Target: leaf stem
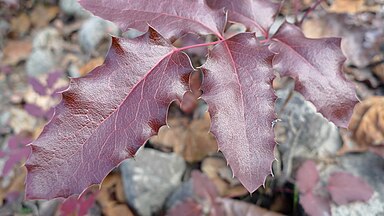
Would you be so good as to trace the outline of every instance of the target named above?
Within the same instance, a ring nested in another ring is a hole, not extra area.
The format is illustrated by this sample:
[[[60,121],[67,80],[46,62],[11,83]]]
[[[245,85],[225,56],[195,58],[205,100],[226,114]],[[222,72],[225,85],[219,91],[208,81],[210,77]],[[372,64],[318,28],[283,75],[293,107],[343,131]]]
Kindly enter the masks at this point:
[[[175,49],[175,51],[181,51],[193,48],[208,46],[214,45],[222,42],[224,40],[220,40],[216,41],[207,43],[199,44],[192,45],[178,48]]]
[[[315,5],[313,5],[307,10],[298,24],[298,26],[301,26],[303,22],[309,14],[310,13],[324,0],[318,0],[313,4]]]
[[[175,48],[174,51],[183,51],[189,49],[195,48],[208,46],[215,45],[224,41],[225,41],[224,38],[223,40],[219,40],[212,42],[207,43],[197,44],[192,45],[178,48]],[[270,39],[264,39],[266,40],[261,40],[258,42],[263,43],[270,41],[268,40]]]

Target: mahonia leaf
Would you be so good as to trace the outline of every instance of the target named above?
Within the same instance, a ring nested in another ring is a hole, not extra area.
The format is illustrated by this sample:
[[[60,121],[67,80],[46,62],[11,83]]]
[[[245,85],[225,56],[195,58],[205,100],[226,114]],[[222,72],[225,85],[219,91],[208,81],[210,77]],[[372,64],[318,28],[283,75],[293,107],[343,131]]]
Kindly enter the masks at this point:
[[[54,117],[44,129],[38,139],[31,144],[32,154],[26,164],[28,171],[26,183],[26,198],[44,198],[67,197],[73,194],[78,194],[92,184],[98,184],[108,173],[112,169],[125,159],[133,156],[140,146],[151,136],[155,134],[160,126],[164,124],[168,106],[173,99],[181,99],[188,86],[185,80],[193,69],[187,56],[170,45],[154,30],[150,29],[146,34],[133,40],[113,38],[112,45],[104,64],[96,69],[84,78],[72,79],[68,90],[64,92],[62,101],[56,109]]]
[[[250,30],[261,34],[267,38],[270,26],[273,24],[275,15],[276,15],[280,7],[280,3],[274,3],[269,0],[238,0],[235,2],[232,0],[207,0],[207,4],[212,8],[217,9],[223,8],[228,11],[228,20],[231,21],[241,23],[248,27]]]
[[[315,216],[331,216],[330,202],[327,198],[313,194],[314,193],[311,192],[300,195],[300,203],[303,207],[305,211],[308,215]]]
[[[187,1],[189,0],[171,0],[154,2],[150,0],[120,0],[116,1],[104,0],[80,0],[79,2],[83,7],[96,15],[116,23],[124,32],[130,28],[134,28],[140,31],[145,32],[150,25],[167,39],[174,39],[178,38],[186,33],[193,32],[201,34],[214,34],[220,36],[223,32],[225,26],[226,16],[224,11],[210,9],[203,0]]]
[[[270,47],[272,51],[276,54],[273,60],[273,67],[284,76],[290,76],[296,80],[295,89],[316,106],[317,110],[328,119],[340,127],[346,128],[352,113],[354,105],[358,102],[355,93],[353,85],[347,81],[342,72],[342,66],[345,59],[340,48],[340,38],[313,39],[305,38],[301,30],[292,24],[284,23],[277,32]]]
[[[307,160],[302,164],[297,172],[296,176],[297,184],[299,188],[301,193],[311,193],[314,187],[315,187],[319,180],[319,174],[316,167],[316,163],[315,162],[311,160]]]
[[[267,175],[271,173],[271,164],[274,160],[274,156],[273,152],[275,144],[272,126],[272,122],[275,118],[274,111],[275,94],[271,85],[274,75],[272,71],[271,64],[273,54],[269,51],[267,46],[259,45],[254,33],[241,33],[219,44],[211,51],[207,61],[203,66],[204,78],[202,86],[203,93],[202,97],[208,104],[211,117],[211,132],[215,135],[220,149],[223,153],[232,169],[234,174],[250,192],[255,191],[259,186],[263,184]]]
[[[26,164],[28,171],[26,183],[26,198],[44,198],[65,197],[80,193],[91,184],[98,184],[107,174],[113,168],[123,160],[134,155],[138,148],[164,124],[168,106],[172,100],[187,99],[191,100],[201,96],[208,104],[212,122],[211,131],[216,137],[220,149],[224,154],[235,175],[251,193],[263,184],[267,175],[271,173],[271,165],[274,159],[273,151],[275,144],[272,123],[275,118],[273,105],[276,98],[271,83],[274,77],[273,67],[285,76],[291,76],[296,79],[296,89],[312,102],[324,116],[339,126],[346,127],[356,100],[352,87],[341,74],[341,68],[344,58],[340,50],[340,40],[334,38],[314,40],[305,38],[299,29],[289,24],[285,23],[273,38],[266,40],[270,45],[259,43],[255,33],[241,33],[225,40],[222,34],[226,23],[226,14],[222,8],[228,10],[230,21],[244,22],[251,31],[262,33],[266,37],[269,28],[278,9],[277,5],[261,0],[243,0],[235,6],[230,1],[213,2],[212,9],[202,0],[171,0],[154,2],[147,0],[138,1],[130,0],[80,0],[81,4],[95,14],[118,24],[123,31],[134,28],[147,33],[133,40],[114,38],[105,63],[83,78],[72,79],[69,89],[63,93],[63,99],[56,109],[55,115],[36,141],[31,144],[32,154]],[[207,62],[203,66],[204,80],[200,90],[190,74],[193,70],[189,58],[180,51],[217,44],[209,53]],[[173,47],[169,43],[189,33],[202,34],[214,34],[220,40],[202,44],[178,48]],[[188,111],[192,107],[183,101],[181,108]]]
[[[296,177],[297,182],[296,182],[300,192],[300,203],[304,209],[306,213],[312,216],[324,216],[331,215],[330,203],[327,197],[319,194],[316,194],[315,191],[316,186],[319,182],[319,174],[315,162],[311,160],[306,160],[300,167],[297,172]],[[325,189],[320,189],[323,190]]]
[[[365,181],[360,178],[348,173],[342,172],[335,172],[337,173],[332,173],[329,179],[327,188],[330,193],[333,200],[339,205],[347,204],[351,202],[358,201],[368,201],[372,196],[374,191]]]

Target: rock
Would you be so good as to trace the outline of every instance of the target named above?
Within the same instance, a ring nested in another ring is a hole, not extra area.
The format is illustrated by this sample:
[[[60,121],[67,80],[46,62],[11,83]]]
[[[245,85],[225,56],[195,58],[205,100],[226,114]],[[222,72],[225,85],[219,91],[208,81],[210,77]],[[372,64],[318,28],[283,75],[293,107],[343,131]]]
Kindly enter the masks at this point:
[[[372,215],[379,216],[384,215],[384,204],[383,200],[379,198],[379,196],[376,192],[368,202],[357,202],[346,205],[342,205],[338,206],[334,204],[331,204],[331,211],[332,215],[343,216],[359,216]]]
[[[180,185],[168,198],[165,204],[165,208],[167,209],[171,209],[174,205],[175,206],[181,202],[185,201],[187,198],[192,197],[193,193],[193,184],[191,179],[189,179],[189,180]]]
[[[95,51],[96,51],[96,48],[100,43],[103,39],[105,39],[109,38],[109,34],[115,35],[119,35],[119,30],[116,25],[111,22],[102,19],[94,16],[87,20],[82,26],[79,32],[79,42],[82,49],[85,53],[90,54]]]
[[[341,145],[341,139],[336,126],[324,118],[321,114],[317,113],[314,105],[306,101],[303,96],[296,92],[292,92],[292,95],[286,100],[293,86],[288,87],[288,88],[277,91],[278,99],[276,103],[276,111],[278,114],[279,120],[276,125],[275,129],[277,141],[279,143],[278,148],[281,153],[282,161],[284,165],[283,172],[286,178],[292,177],[292,170],[300,164],[299,160],[295,159],[310,158],[320,158],[324,157],[335,156],[337,151]]]
[[[55,200],[42,201],[38,201],[39,205],[39,215],[54,215],[57,210],[58,206],[60,205],[60,201],[57,199],[53,199]]]
[[[82,7],[78,2],[77,0],[60,0],[59,5],[60,9],[67,15],[72,16],[82,17],[86,17],[90,15],[90,13],[82,8]]]
[[[36,77],[40,75],[48,73],[53,70],[56,64],[55,58],[54,57],[50,50],[46,50],[39,49],[35,50],[34,50],[28,59],[26,65],[26,70],[28,75],[31,76]]]
[[[61,35],[60,34],[57,29],[49,27],[42,30],[34,37],[33,42],[33,49],[48,49],[57,54],[61,53],[63,49],[63,44],[64,42]]]
[[[176,154],[172,153],[163,153],[157,150],[142,148],[134,159],[125,160],[120,167],[122,174],[125,195],[130,206],[136,209],[139,214],[144,216],[151,215],[161,209],[165,200],[168,196],[181,182],[182,176],[186,167],[184,160]]]
[[[383,179],[384,173],[384,158],[369,152],[357,154],[347,154],[341,157],[337,158],[337,163],[342,169],[347,171],[351,173],[356,176],[360,177],[369,183],[369,185],[373,187],[375,191],[379,193],[381,198],[384,204],[384,183]]]
[[[27,61],[26,66],[26,70],[28,75],[34,77],[51,72],[58,64],[58,59],[60,59],[63,49],[63,40],[60,34],[56,29],[52,28],[46,28],[39,32],[34,39],[32,44],[33,50]]]

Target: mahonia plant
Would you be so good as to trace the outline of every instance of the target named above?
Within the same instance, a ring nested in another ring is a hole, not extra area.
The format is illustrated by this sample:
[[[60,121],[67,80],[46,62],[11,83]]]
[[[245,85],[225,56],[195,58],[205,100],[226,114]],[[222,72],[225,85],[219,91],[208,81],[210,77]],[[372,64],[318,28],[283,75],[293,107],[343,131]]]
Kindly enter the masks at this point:
[[[340,127],[347,127],[354,106],[357,102],[353,85],[346,80],[342,72],[342,66],[345,59],[340,48],[340,38],[307,39],[298,27],[284,22],[273,36],[268,33],[281,5],[265,0],[238,0],[235,5],[231,0],[164,0],[154,2],[150,0],[79,0],[80,4],[95,15],[114,22],[124,31],[135,29],[146,33],[134,39],[112,38],[112,44],[104,64],[82,78],[71,79],[70,86],[62,95],[62,101],[56,108],[52,120],[47,124],[39,137],[31,145],[32,153],[26,163],[28,171],[26,183],[26,196],[30,199],[64,197],[80,193],[91,184],[99,184],[110,171],[125,159],[132,157],[148,138],[156,134],[160,126],[166,124],[166,115],[169,104],[176,100],[183,102],[192,95],[208,103],[211,120],[211,132],[216,138],[219,146],[236,176],[250,193],[264,183],[266,176],[271,174],[275,143],[272,123],[275,119],[274,104],[276,98],[272,85],[275,70],[283,76],[289,76],[296,80],[295,89],[313,103],[322,115]],[[211,42],[178,48],[171,45],[175,40],[190,32],[197,35],[213,35],[216,39]],[[195,47],[210,47],[206,62],[199,68],[192,68],[189,57],[183,52]],[[224,33],[225,27],[230,23],[240,23],[246,26],[247,31],[227,38]],[[190,73],[197,70],[202,71],[203,81],[197,90],[189,80]]]

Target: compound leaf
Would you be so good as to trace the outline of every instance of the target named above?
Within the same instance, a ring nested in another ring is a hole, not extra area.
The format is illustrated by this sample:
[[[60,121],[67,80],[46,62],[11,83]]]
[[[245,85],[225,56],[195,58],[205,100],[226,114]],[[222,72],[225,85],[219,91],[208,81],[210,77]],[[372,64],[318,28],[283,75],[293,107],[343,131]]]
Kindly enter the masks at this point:
[[[114,38],[108,55],[103,65],[97,68],[86,77],[77,79],[72,79],[68,90],[64,92],[62,101],[58,106],[53,118],[43,131],[37,140],[32,143],[32,154],[26,164],[28,171],[26,186],[26,198],[44,198],[67,197],[73,194],[78,194],[92,184],[98,184],[116,166],[123,160],[133,156],[138,149],[150,136],[155,134],[160,126],[165,124],[165,119],[169,103],[175,99],[181,99],[188,86],[184,79],[193,69],[187,56],[170,45],[154,30],[150,29],[146,34],[133,40],[121,39]]]

